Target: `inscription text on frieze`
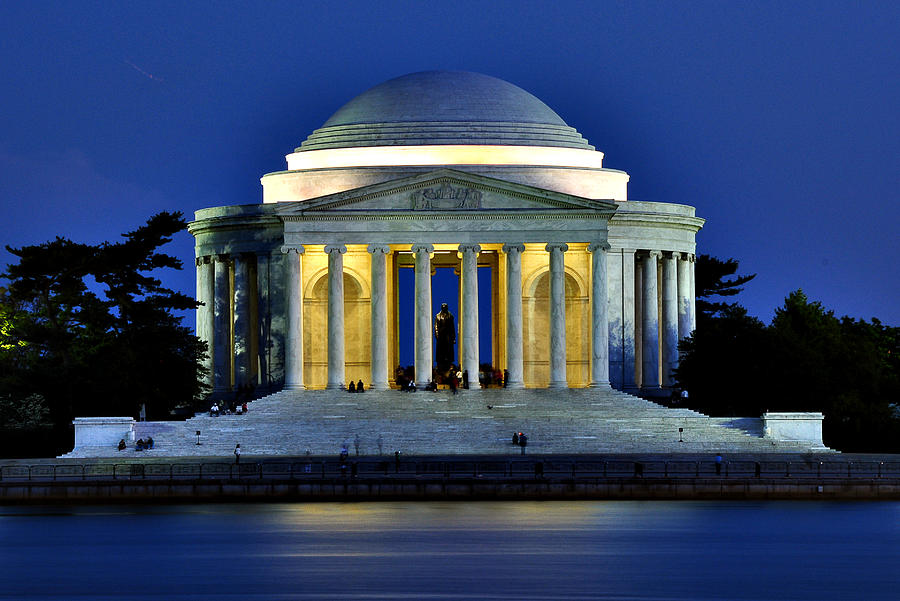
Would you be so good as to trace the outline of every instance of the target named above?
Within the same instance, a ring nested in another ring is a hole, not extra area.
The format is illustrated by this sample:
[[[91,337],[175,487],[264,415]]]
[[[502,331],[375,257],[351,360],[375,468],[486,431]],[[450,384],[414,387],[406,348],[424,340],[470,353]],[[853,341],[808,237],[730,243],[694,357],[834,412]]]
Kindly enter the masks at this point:
[[[454,187],[447,183],[443,183],[439,187],[435,187],[417,190],[411,196],[411,209],[417,210],[477,209],[481,207],[482,193],[478,190],[465,187]]]

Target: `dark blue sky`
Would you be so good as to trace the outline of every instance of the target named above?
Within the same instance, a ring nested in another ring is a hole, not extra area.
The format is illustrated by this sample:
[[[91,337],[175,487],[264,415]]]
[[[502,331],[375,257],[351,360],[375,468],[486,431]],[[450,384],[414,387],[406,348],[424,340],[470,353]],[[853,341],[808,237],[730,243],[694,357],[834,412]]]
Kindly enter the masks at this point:
[[[760,274],[738,299],[766,322],[791,290],[801,288],[835,312],[900,325],[900,202],[900,110],[900,3],[894,2],[388,2],[171,2],[26,2],[0,3],[0,242],[16,246],[41,242],[57,235],[98,242],[139,226],[151,213],[260,202],[260,175],[285,168],[284,157],[346,101],[379,82],[409,72],[434,69],[470,69],[508,80],[542,99],[606,155],[605,165],[630,172],[629,198],[692,204],[708,223],[698,236],[699,252],[739,259],[743,271]],[[189,264],[185,273],[169,279],[170,286],[193,292],[192,239],[185,232],[168,249]]]

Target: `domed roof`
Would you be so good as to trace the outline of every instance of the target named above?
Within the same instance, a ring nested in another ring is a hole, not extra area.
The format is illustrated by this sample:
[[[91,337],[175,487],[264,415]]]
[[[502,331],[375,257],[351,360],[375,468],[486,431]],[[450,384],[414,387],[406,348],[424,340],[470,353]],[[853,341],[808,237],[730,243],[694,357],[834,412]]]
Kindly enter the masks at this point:
[[[405,75],[379,84],[351,100],[330,117],[320,129],[315,130],[296,151],[303,151],[352,147],[467,144],[472,145],[549,146],[594,150],[575,129],[570,127],[549,107],[533,95],[510,83],[487,75],[461,71],[426,71]]]

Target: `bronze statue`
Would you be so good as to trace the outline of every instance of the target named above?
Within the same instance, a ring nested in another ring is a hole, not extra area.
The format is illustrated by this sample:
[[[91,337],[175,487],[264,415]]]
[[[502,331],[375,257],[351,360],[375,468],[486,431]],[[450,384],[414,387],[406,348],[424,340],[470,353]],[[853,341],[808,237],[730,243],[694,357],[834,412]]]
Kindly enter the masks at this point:
[[[446,371],[454,362],[454,354],[453,350],[456,339],[456,330],[453,315],[449,312],[447,303],[442,303],[440,312],[435,315],[434,327],[436,342],[436,361],[438,374]]]

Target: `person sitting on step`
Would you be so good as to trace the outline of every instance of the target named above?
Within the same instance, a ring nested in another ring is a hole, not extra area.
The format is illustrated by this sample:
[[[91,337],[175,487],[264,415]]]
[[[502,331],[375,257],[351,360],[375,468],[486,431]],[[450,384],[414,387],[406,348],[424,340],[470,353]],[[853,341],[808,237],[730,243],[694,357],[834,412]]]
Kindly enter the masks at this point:
[[[356,388],[355,383],[351,380],[348,386],[348,392],[353,393],[357,392],[356,391]]]

